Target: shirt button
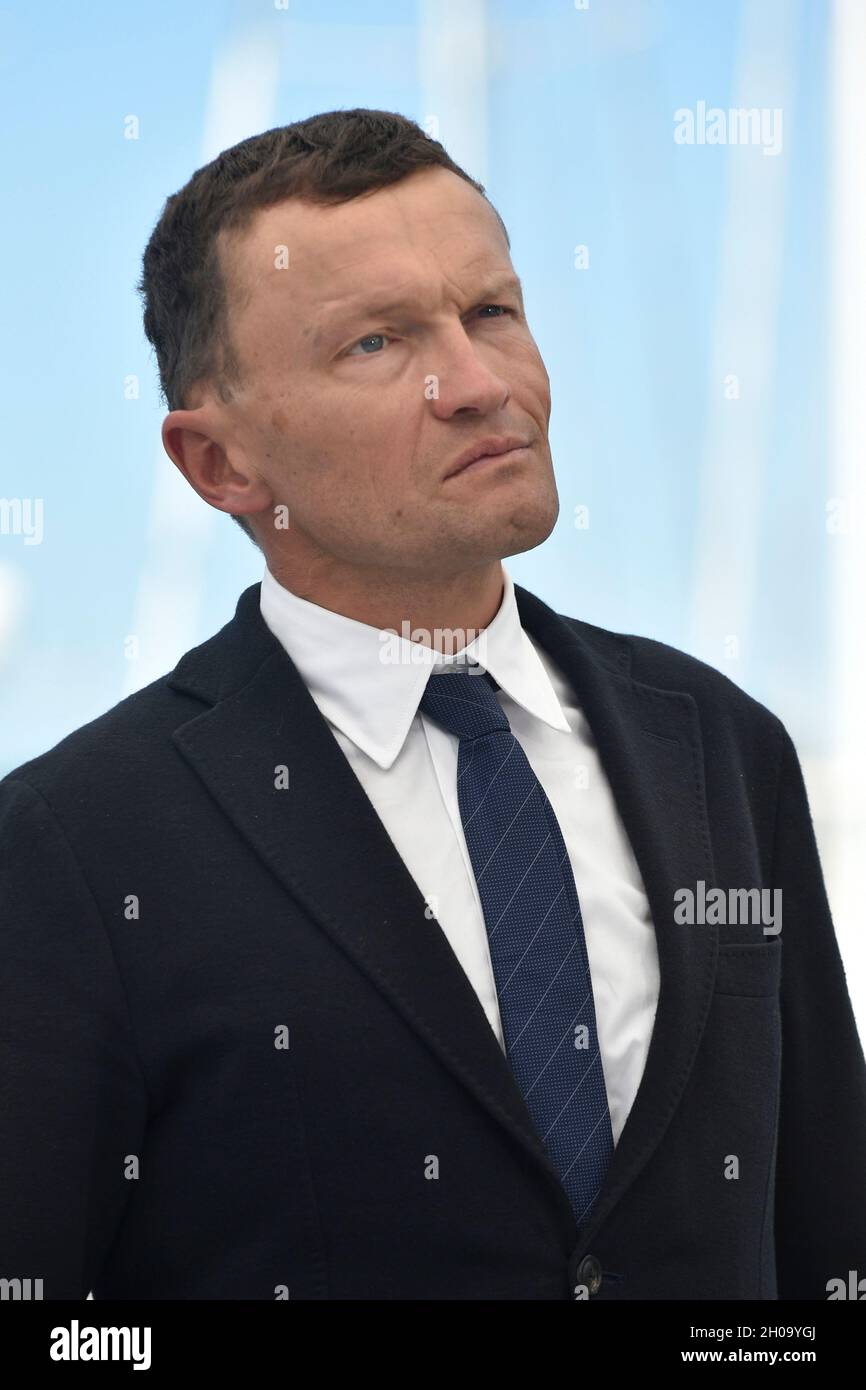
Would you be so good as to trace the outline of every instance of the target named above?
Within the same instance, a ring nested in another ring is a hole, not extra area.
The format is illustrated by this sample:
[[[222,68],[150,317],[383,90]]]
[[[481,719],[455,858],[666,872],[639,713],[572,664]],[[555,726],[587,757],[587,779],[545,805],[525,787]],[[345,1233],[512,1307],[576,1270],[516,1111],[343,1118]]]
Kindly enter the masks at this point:
[[[602,1284],[602,1268],[599,1260],[594,1255],[588,1254],[583,1259],[578,1267],[576,1283],[585,1286],[590,1296],[597,1294]]]

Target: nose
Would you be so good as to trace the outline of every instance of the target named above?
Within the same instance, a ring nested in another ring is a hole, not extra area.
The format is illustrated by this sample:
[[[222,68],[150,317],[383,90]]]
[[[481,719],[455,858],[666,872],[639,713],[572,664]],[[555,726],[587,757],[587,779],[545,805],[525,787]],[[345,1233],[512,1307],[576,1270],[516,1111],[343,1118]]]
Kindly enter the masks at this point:
[[[471,411],[481,414],[493,413],[501,409],[510,399],[511,391],[507,383],[486,361],[462,326],[456,326],[439,340],[435,356],[435,366],[425,378],[425,389],[433,413],[437,418],[446,419],[461,411]]]

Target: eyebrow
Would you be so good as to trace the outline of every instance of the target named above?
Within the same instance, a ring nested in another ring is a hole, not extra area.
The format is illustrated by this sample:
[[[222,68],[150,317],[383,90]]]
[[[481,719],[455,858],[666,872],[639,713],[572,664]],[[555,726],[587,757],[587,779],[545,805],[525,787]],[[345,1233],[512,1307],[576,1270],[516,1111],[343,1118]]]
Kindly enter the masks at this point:
[[[326,314],[326,321],[322,327],[321,336],[332,333],[339,324],[357,320],[373,319],[399,312],[405,312],[411,301],[411,295],[404,297],[389,296],[371,300],[356,307],[351,304],[341,306]],[[474,302],[480,304],[493,301],[496,295],[516,290],[522,301],[524,288],[518,275],[509,273],[491,277],[485,281]]]

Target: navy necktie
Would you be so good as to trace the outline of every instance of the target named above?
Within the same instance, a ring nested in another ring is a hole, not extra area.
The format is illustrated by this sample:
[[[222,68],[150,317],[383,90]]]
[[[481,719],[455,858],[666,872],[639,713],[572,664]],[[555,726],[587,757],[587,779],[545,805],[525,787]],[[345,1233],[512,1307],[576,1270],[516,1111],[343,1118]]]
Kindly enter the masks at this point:
[[[419,708],[459,738],[457,785],[461,820],[484,913],[508,1059],[536,1128],[568,1194],[578,1225],[586,1220],[602,1184],[614,1146],[597,1031],[593,993],[580,908],[569,859],[556,816],[497,699],[495,682],[481,667],[431,673]]]

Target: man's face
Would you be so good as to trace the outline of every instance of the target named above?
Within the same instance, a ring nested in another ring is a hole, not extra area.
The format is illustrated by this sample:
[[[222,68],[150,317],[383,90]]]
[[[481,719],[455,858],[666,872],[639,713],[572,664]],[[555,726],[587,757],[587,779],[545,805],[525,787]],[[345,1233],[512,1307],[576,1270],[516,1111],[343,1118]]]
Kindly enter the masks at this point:
[[[277,545],[300,560],[399,571],[419,577],[446,577],[533,548],[550,535],[559,510],[547,435],[550,410],[549,378],[524,316],[521,294],[501,227],[486,200],[462,178],[437,167],[347,203],[323,208],[292,199],[258,213],[250,228],[226,246],[222,261],[228,275],[231,331],[245,380],[225,414],[230,449],[266,482],[273,499],[259,533],[267,557]],[[448,478],[447,474],[464,450],[491,436],[513,436],[527,446]],[[289,507],[289,531],[272,531],[273,506]],[[280,247],[288,248],[288,266],[280,268]]]

